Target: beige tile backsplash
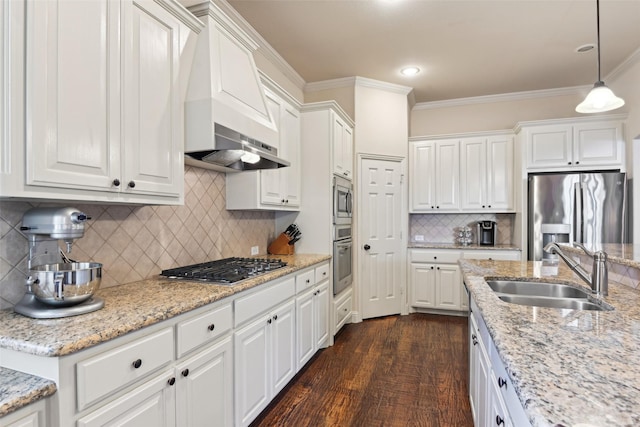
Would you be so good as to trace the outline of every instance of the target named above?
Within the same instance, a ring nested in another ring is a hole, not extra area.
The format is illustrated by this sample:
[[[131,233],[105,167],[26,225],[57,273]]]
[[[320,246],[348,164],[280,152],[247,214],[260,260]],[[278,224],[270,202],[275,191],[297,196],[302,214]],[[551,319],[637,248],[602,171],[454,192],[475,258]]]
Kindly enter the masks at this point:
[[[185,173],[185,206],[133,206],[86,204],[74,202],[63,203],[59,206],[72,206],[90,215],[92,219],[88,224],[83,238],[76,240],[70,256],[74,260],[99,262],[103,264],[102,288],[130,282],[156,275],[163,269],[233,256],[249,256],[251,246],[258,246],[261,254],[266,253],[267,244],[275,237],[275,218],[273,212],[229,211],[225,210],[225,175],[214,171],[187,167]],[[19,230],[24,212],[42,204],[1,200],[0,205],[0,309],[12,306],[23,296],[27,267],[28,241]]]
[[[510,244],[513,242],[514,228],[514,214],[414,214],[410,216],[409,225],[409,241],[416,242],[416,235],[420,235],[424,236],[424,241],[431,243],[456,243],[456,237],[455,233],[459,227],[470,226],[475,240],[476,236],[476,222],[483,220],[491,220],[496,222],[498,227],[497,236],[497,244]]]

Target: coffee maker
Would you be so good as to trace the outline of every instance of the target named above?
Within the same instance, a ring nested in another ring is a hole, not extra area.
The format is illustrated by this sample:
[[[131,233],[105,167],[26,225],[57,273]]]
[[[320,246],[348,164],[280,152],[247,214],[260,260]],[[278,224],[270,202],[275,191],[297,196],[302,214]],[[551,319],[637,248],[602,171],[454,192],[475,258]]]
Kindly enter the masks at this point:
[[[497,240],[497,223],[493,221],[479,221],[477,224],[477,241],[478,245],[483,246],[494,246]]]

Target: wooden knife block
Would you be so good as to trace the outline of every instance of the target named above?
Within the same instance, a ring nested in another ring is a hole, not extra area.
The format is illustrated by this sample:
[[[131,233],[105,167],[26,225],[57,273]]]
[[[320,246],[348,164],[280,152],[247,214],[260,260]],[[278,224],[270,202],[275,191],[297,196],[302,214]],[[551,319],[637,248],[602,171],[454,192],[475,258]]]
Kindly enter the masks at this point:
[[[276,255],[294,255],[294,245],[289,245],[290,238],[286,234],[282,233],[268,246],[268,253]]]

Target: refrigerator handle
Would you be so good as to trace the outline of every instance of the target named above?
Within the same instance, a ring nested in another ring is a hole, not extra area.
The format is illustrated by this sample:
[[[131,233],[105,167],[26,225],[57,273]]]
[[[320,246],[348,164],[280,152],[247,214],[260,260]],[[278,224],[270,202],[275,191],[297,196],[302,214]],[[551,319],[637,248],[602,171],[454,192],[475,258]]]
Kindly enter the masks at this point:
[[[573,220],[574,228],[574,236],[573,241],[578,242],[583,242],[582,238],[583,226],[583,208],[582,191],[582,187],[581,182],[575,182],[574,185],[574,222]]]

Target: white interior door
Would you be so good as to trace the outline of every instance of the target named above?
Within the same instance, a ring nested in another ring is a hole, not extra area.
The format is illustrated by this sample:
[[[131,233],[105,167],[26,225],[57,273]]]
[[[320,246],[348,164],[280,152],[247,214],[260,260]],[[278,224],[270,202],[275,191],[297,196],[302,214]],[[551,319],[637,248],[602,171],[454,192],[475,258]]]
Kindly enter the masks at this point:
[[[361,269],[359,283],[361,287],[362,307],[363,319],[401,313],[403,286],[401,279],[403,266],[402,257],[402,202],[401,164],[398,162],[374,159],[362,159],[360,180],[361,204],[359,211],[360,229],[360,249]]]

